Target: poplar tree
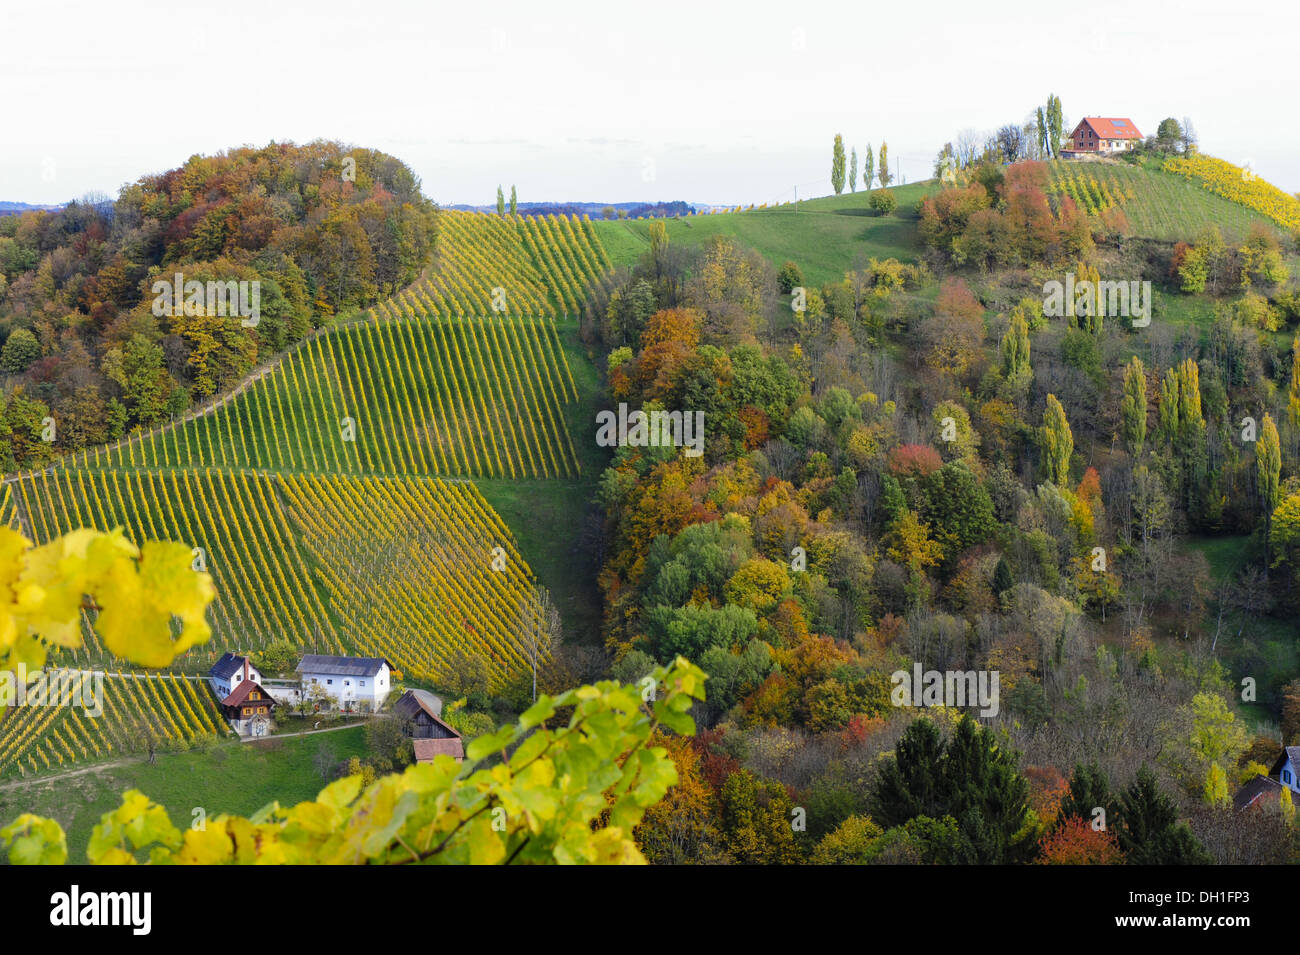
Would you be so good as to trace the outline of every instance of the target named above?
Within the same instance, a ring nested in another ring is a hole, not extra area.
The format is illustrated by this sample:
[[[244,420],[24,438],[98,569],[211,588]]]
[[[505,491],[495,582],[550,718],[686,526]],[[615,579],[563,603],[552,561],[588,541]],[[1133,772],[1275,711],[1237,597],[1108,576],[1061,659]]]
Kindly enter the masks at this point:
[[[1288,419],[1293,427],[1300,428],[1300,334],[1293,339],[1292,356],[1292,375],[1288,397]]]
[[[1121,423],[1123,440],[1130,454],[1134,457],[1140,456],[1144,446],[1147,428],[1147,407],[1145,371],[1142,361],[1134,355],[1126,368],[1123,389],[1123,396],[1121,406]]]
[[[879,151],[879,167],[877,171],[877,178],[882,188],[887,188],[892,180],[893,177],[889,170],[888,159],[888,149],[887,144],[883,141]]]
[[[1271,530],[1272,513],[1278,503],[1280,483],[1281,455],[1279,436],[1274,422],[1270,414],[1265,413],[1261,422],[1256,447],[1256,461],[1259,492],[1264,507],[1266,534]]]
[[[503,190],[501,185],[498,185],[496,205],[497,203],[497,211],[499,216],[505,216],[505,200]]]
[[[872,183],[875,177],[875,162],[873,148],[868,142],[863,158],[862,169],[863,167],[863,178],[865,189],[869,191],[872,189]]]
[[[1070,462],[1074,445],[1072,434],[1064,408],[1054,394],[1048,394],[1041,434],[1044,453],[1044,461],[1048,480],[1059,486],[1067,486],[1069,479]]]
[[[856,188],[858,167],[858,158],[855,146],[850,150],[850,156],[848,182],[851,192],[856,192]]]
[[[1045,115],[1048,137],[1049,157],[1059,158],[1061,145],[1064,135],[1064,120],[1061,101],[1055,94],[1050,94],[1047,102]]]
[[[513,216],[517,213],[517,195],[516,188],[512,183],[512,186],[509,203],[509,213]]]
[[[835,195],[841,194],[845,183],[845,155],[842,136],[836,133],[834,140],[831,179]]]
[[[1161,399],[1159,412],[1162,437],[1173,449],[1182,453],[1189,453],[1195,449],[1205,429],[1199,386],[1199,366],[1195,360],[1190,358],[1168,370],[1161,386]]]
[[[1025,318],[1023,308],[1017,306],[1011,314],[1008,328],[1001,341],[1002,374],[1005,380],[1014,393],[1021,394],[1027,389],[1033,374],[1030,362],[1030,347],[1028,323]]]

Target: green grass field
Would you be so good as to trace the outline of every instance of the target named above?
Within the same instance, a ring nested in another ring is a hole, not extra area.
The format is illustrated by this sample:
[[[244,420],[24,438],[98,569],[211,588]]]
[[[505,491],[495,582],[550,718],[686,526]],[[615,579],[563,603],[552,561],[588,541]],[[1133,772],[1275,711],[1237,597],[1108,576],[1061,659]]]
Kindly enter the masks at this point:
[[[843,278],[844,273],[874,257],[916,262],[922,251],[916,232],[915,205],[925,196],[937,190],[935,182],[925,182],[892,188],[899,207],[892,216],[882,216],[870,212],[867,192],[817,198],[786,206],[659,220],[667,224],[669,241],[688,246],[701,244],[714,235],[726,236],[758,251],[778,269],[787,259],[799,265],[808,284],[820,285]],[[649,248],[649,220],[592,221],[596,233],[614,265],[631,265]]]
[[[556,322],[557,337],[572,373],[578,399],[565,405],[566,424],[581,471],[580,479],[517,481],[481,478],[475,482],[489,503],[510,527],[520,551],[540,583],[546,586],[561,613],[566,639],[589,643],[598,642],[601,613],[599,593],[595,583],[599,569],[596,551],[586,543],[583,528],[598,520],[593,501],[598,480],[610,457],[610,451],[596,446],[594,411],[600,396],[601,380],[579,337],[577,321]]]
[[[119,806],[121,793],[135,787],[168,809],[173,824],[184,830],[197,818],[193,810],[201,808],[210,819],[223,812],[248,816],[274,800],[288,806],[313,798],[328,782],[317,770],[318,753],[324,750],[331,765],[368,753],[362,727],[254,743],[224,743],[186,752],[159,754],[152,766],[140,758],[120,766],[92,767],[78,775],[0,786],[0,820],[9,821],[26,811],[56,819],[67,833],[70,863],[83,863],[90,832],[103,814]]]

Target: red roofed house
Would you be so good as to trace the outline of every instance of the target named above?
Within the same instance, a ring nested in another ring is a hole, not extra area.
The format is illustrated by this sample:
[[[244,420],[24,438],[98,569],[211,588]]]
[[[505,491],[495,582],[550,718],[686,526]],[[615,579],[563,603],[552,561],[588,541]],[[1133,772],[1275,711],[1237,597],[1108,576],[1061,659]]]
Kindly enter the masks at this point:
[[[1072,155],[1108,155],[1129,150],[1143,139],[1142,135],[1129,118],[1085,117],[1071,133],[1063,154],[1068,157]]]
[[[227,653],[209,670],[209,678],[220,702],[221,713],[239,735],[258,737],[268,735],[271,727],[271,715],[276,702],[260,684],[260,677],[248,657]]]

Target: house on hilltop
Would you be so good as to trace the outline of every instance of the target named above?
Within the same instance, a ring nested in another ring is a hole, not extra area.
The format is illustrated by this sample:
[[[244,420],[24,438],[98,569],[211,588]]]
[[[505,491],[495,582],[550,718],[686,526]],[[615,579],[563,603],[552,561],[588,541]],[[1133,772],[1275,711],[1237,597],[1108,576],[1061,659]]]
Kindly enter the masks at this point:
[[[1082,156],[1110,155],[1130,150],[1144,138],[1131,119],[1114,117],[1085,117],[1074,129],[1062,154],[1067,158]]]
[[[303,657],[296,669],[301,679],[301,693],[304,698],[322,695],[329,697],[343,710],[354,710],[358,704],[365,704],[375,713],[381,708],[391,689],[392,667],[383,658],[360,658],[310,654]]]

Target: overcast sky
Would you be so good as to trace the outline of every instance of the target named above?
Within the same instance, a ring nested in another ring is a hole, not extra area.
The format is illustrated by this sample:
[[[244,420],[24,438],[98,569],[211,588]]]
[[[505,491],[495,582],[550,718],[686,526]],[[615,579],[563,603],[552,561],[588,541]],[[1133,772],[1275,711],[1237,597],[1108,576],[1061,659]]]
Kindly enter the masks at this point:
[[[832,136],[841,131],[850,147],[886,140],[907,181],[929,177],[935,152],[962,127],[985,130],[1023,118],[1054,91],[1071,122],[1085,115],[1128,116],[1147,134],[1164,116],[1191,117],[1205,151],[1244,165],[1292,193],[1300,189],[1300,135],[1293,124],[1300,6],[1290,0],[1108,0],[1059,6],[1035,0],[936,2],[671,2],[455,2],[224,0],[204,4],[171,0],[5,0],[0,12],[0,200],[54,203],[98,190],[115,196],[121,184],[229,146],[326,138],[385,150],[409,163],[437,202],[492,203],[497,183],[517,184],[521,200],[760,202],[828,193]]]

